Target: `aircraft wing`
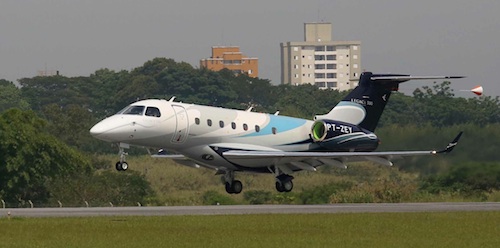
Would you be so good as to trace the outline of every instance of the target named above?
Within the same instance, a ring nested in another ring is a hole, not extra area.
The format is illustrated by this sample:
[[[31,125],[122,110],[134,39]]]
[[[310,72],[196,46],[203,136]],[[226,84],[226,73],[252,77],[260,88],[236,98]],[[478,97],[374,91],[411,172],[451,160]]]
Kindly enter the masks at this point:
[[[455,138],[445,149],[441,150],[413,151],[395,151],[373,152],[297,152],[275,151],[256,151],[234,150],[230,150],[223,153],[224,157],[231,161],[258,160],[273,160],[275,164],[284,171],[292,171],[300,169],[306,170],[315,171],[315,167],[323,164],[337,166],[335,167],[346,168],[345,163],[347,162],[364,161],[370,161],[384,165],[390,166],[394,165],[391,160],[403,157],[410,156],[433,155],[451,152],[458,142],[463,132],[460,132]]]

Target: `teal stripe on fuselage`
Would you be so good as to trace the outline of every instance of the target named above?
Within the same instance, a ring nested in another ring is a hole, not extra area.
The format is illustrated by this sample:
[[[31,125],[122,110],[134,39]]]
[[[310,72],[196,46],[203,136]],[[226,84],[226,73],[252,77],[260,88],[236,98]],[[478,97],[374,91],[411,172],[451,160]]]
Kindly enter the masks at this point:
[[[268,115],[270,119],[269,123],[263,127],[261,127],[260,132],[256,132],[242,136],[240,137],[254,137],[267,135],[271,135],[272,133],[272,128],[274,127],[276,128],[278,133],[282,133],[299,127],[303,125],[308,121],[304,119],[282,116]]]

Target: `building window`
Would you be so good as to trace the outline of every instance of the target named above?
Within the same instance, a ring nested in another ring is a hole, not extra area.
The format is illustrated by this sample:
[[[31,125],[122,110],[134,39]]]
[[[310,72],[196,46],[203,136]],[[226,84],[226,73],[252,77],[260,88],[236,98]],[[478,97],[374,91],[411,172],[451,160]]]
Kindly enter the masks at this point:
[[[232,129],[236,129],[236,124],[237,123],[233,122],[231,124]]]
[[[300,67],[298,65],[294,65],[294,69],[298,69]]]
[[[325,56],[323,55],[315,55],[315,60],[318,61],[325,60]]]
[[[224,128],[224,121],[219,121],[219,124],[220,128]]]
[[[336,60],[336,55],[327,55],[327,60]]]
[[[336,78],[336,73],[327,73],[327,78]]]
[[[298,47],[293,47],[294,52],[295,51],[298,51]]]
[[[299,74],[295,74],[294,76],[295,78],[299,78]]]
[[[335,82],[327,82],[327,87],[330,88],[336,88],[337,87],[337,83]]]
[[[353,59],[358,59],[358,55],[353,55]]]
[[[324,88],[325,86],[325,82],[316,82],[315,85],[320,88]]]
[[[294,60],[298,60],[300,58],[298,56],[294,56]]]
[[[313,56],[312,58],[312,55],[308,55],[308,59],[311,60],[312,60]]]
[[[243,124],[243,130],[246,131],[248,130],[248,125],[247,124]]]
[[[358,64],[353,64],[353,68],[358,68]]]
[[[207,119],[207,124],[208,126],[212,126],[212,120],[211,119]]]
[[[358,50],[358,46],[352,46],[353,50]]]
[[[327,64],[327,69],[336,69],[336,64]]]
[[[325,78],[325,74],[323,73],[315,73],[315,78]]]
[[[325,51],[325,47],[323,46],[316,46],[315,49],[315,51]]]
[[[200,119],[199,118],[195,118],[195,124],[198,125],[200,124]]]
[[[328,51],[335,51],[335,46],[327,46],[326,49]]]
[[[324,69],[325,69],[325,64],[316,64],[315,67],[315,69],[319,70]]]

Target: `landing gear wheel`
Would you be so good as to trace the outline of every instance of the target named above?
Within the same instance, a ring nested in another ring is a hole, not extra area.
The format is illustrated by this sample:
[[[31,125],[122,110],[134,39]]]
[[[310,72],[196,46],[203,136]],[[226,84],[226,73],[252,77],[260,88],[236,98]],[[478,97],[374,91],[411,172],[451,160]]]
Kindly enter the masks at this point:
[[[277,182],[275,183],[276,189],[278,192],[284,192],[284,188],[281,182]]]
[[[291,192],[293,188],[293,183],[290,179],[290,181],[287,181],[282,183],[284,191],[287,192]]]
[[[285,182],[279,181],[277,181],[275,185],[278,192],[291,192],[293,188],[293,183],[290,179],[289,181],[283,181]]]
[[[120,161],[116,163],[115,166],[116,170],[119,171],[126,171],[128,168],[128,164],[125,162],[120,162]]]
[[[227,182],[225,184],[225,189],[227,193],[232,194],[233,192],[232,191],[231,184]]]
[[[234,194],[238,194],[241,193],[243,187],[241,181],[237,180],[234,180],[232,183],[231,187]]]
[[[226,182],[225,185],[226,192],[230,194],[237,194],[241,193],[243,187],[241,181],[237,180],[235,180],[230,183]]]

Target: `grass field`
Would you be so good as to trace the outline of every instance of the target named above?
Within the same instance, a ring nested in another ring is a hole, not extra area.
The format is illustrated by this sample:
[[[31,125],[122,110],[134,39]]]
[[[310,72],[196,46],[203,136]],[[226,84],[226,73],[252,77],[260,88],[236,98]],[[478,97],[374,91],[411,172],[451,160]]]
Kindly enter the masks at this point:
[[[355,214],[303,214],[205,216],[124,217],[58,218],[0,218],[0,247],[500,247],[500,212],[451,212],[449,213],[377,213]]]

